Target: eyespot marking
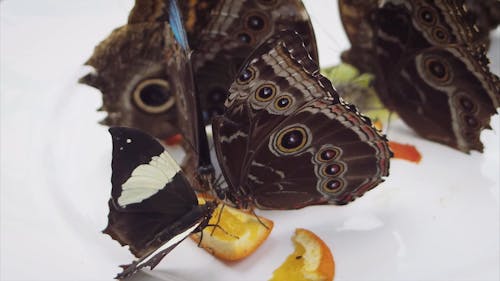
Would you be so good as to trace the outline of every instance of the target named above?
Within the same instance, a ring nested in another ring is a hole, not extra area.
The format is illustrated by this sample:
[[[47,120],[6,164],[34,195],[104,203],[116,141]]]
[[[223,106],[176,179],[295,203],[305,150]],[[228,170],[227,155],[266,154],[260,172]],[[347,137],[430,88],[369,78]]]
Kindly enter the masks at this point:
[[[286,95],[285,95],[276,100],[274,106],[275,104],[275,108],[279,110],[284,110],[288,108],[292,105],[292,98]]]
[[[311,143],[311,135],[309,129],[302,125],[296,124],[287,127],[278,132],[275,136],[270,139],[270,145],[272,145],[274,151],[278,154],[294,154],[303,151],[306,146]]]
[[[323,191],[324,191],[331,194],[337,194],[343,191],[345,185],[342,180],[338,179],[331,179],[326,181],[325,181],[322,186]]]
[[[274,85],[270,84],[263,84],[256,90],[255,95],[256,100],[261,102],[265,102],[269,101],[274,97],[276,93],[276,89]]]
[[[171,108],[175,103],[175,99],[171,92],[170,85],[166,80],[160,79],[147,79],[149,80],[142,81],[136,88],[133,93],[132,98],[135,105],[140,109],[146,112],[152,114],[156,114],[164,112]]]
[[[254,69],[250,67],[246,67],[240,74],[237,80],[237,83],[240,84],[247,84],[252,80],[255,78],[255,71]]]

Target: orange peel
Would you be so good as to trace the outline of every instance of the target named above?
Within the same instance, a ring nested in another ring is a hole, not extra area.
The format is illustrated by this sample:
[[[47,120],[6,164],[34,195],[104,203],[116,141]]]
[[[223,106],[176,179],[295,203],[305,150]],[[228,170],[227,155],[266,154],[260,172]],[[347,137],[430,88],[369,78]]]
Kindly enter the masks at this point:
[[[290,255],[287,258],[283,264],[273,272],[273,277],[268,281],[305,281],[329,281],[333,280],[335,271],[335,265],[332,253],[327,245],[316,235],[309,230],[298,228],[292,238],[295,248],[294,252]]]
[[[203,235],[200,243],[201,233],[192,234],[191,238],[203,248],[218,258],[224,261],[235,261],[243,259],[253,253],[268,237],[274,225],[273,221],[263,217],[238,209],[223,204],[219,204],[212,216],[207,227],[202,231]],[[204,199],[199,197],[200,204],[203,204]]]
[[[174,135],[164,139],[164,143],[168,146],[173,146],[181,144],[183,138],[181,134],[177,134],[175,135]]]
[[[422,157],[420,153],[416,148],[415,146],[408,144],[402,144],[397,142],[391,141],[389,141],[389,146],[391,150],[394,154],[394,158],[406,160],[411,162],[418,163],[421,161]]]

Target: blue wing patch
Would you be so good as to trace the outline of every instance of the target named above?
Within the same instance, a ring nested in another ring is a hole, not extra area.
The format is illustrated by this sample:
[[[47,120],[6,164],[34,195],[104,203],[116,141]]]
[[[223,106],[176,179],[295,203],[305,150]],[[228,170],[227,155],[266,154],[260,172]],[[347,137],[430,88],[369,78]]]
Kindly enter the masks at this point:
[[[169,9],[169,22],[175,38],[182,47],[183,49],[188,50],[189,47],[186,33],[183,24],[179,7],[177,3],[177,0],[170,0]]]

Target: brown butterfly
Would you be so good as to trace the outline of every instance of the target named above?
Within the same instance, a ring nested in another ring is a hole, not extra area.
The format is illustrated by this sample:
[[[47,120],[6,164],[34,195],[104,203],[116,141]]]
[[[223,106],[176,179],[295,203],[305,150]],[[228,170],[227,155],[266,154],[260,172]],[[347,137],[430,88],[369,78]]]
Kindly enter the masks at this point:
[[[489,120],[500,104],[500,83],[498,77],[489,71],[485,48],[481,41],[481,35],[467,13],[464,1],[382,1],[340,0],[339,5],[343,23],[352,45],[351,49],[342,55],[343,60],[354,65],[363,71],[375,74],[375,87],[382,101],[389,109],[394,111],[411,127],[419,134],[428,139],[442,143],[465,152],[472,150],[483,151],[483,145],[479,138],[481,130],[489,127]]]
[[[316,204],[346,204],[378,185],[388,173],[391,154],[386,140],[372,125],[370,119],[360,114],[355,107],[344,102],[332,86],[329,80],[320,74],[318,66],[309,55],[298,34],[291,31],[281,31],[259,46],[250,56],[235,81],[231,85],[223,114],[214,118],[213,131],[216,154],[227,185],[217,189],[220,199],[225,199],[241,208],[252,206],[267,209],[294,209]]]
[[[98,88],[103,94],[103,105],[101,109],[109,113],[101,123],[111,126],[126,126],[138,128],[161,139],[183,131],[183,127],[192,125],[184,115],[193,113],[184,111],[187,107],[181,104],[184,95],[191,94],[178,91],[176,85],[184,78],[176,76],[173,55],[161,31],[169,20],[168,0],[137,0],[129,16],[127,24],[117,29],[96,47],[93,56],[85,63],[95,68],[95,71],[82,78],[81,82]],[[182,1],[180,7],[190,46],[193,51],[192,62],[204,122],[208,123],[213,115],[222,113],[229,86],[244,60],[256,46],[263,42],[277,31],[286,28],[298,31],[306,43],[313,58],[317,61],[317,52],[312,25],[303,5],[299,0],[212,1],[198,0],[196,1]]]

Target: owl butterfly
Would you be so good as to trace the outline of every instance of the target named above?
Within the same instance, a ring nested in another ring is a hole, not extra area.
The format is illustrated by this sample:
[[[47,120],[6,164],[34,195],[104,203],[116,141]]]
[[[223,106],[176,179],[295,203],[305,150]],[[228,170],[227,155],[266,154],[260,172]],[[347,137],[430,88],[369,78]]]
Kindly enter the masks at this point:
[[[265,209],[293,209],[315,204],[345,204],[378,185],[388,175],[390,152],[385,137],[381,136],[368,118],[359,114],[354,106],[344,103],[332,86],[329,80],[319,74],[318,66],[309,55],[299,35],[291,31],[281,31],[260,45],[250,56],[229,90],[230,94],[226,101],[224,114],[214,117],[213,131],[216,154],[227,185],[216,190],[220,198],[224,198],[241,208],[254,206]]]
[[[464,1],[404,1],[398,0],[376,1],[340,0],[339,4],[342,20],[351,43],[351,48],[341,56],[343,60],[354,65],[364,72],[372,72],[375,76],[374,86],[382,102],[391,110],[397,112],[400,117],[421,136],[468,153],[471,150],[483,151],[483,146],[479,139],[481,130],[488,128],[491,115],[495,114],[500,102],[500,83],[498,77],[489,71],[484,45],[479,43],[480,35],[471,19],[467,14]]]
[[[139,128],[159,138],[164,138],[180,132],[186,126],[192,126],[183,115],[190,114],[182,104],[185,94],[173,85],[183,78],[177,76],[174,53],[169,48],[169,42],[161,32],[169,20],[168,0],[136,0],[126,25],[117,29],[96,47],[93,56],[85,63],[95,68],[95,71],[82,78],[81,82],[98,88],[103,94],[103,110],[109,113],[102,123],[113,127],[118,125]],[[227,95],[227,90],[241,64],[254,48],[271,36],[274,32],[285,28],[297,30],[306,41],[311,55],[317,60],[316,44],[311,23],[303,5],[300,0],[278,0],[218,1],[196,0],[194,1],[182,1],[180,8],[193,54],[192,60],[204,122],[208,123],[213,114],[222,113],[224,101]]]

